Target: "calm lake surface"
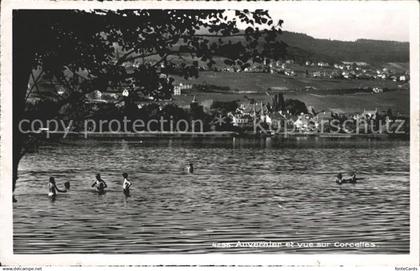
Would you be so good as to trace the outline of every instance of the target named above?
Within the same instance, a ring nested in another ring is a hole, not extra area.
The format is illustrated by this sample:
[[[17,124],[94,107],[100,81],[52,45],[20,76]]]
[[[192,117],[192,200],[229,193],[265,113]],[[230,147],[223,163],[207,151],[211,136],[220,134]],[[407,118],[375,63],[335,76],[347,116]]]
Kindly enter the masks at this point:
[[[290,140],[260,139],[237,139],[190,141],[170,140],[116,141],[72,140],[40,146],[38,150],[25,156],[20,165],[20,177],[15,194],[18,200],[14,205],[14,249],[16,253],[265,253],[409,253],[409,141],[343,140],[299,138]],[[54,176],[59,187],[64,188],[64,181],[71,181],[71,191],[58,195],[54,203],[47,198],[49,176]],[[356,184],[337,185],[334,180],[335,174],[340,171],[348,175],[357,170],[358,176],[365,179]],[[268,248],[236,246],[239,242],[263,241],[284,243],[293,241],[295,245]],[[108,183],[108,192],[104,195],[97,195],[90,187],[97,172]],[[132,183],[131,197],[127,198],[122,193],[122,172],[127,172]],[[190,161],[194,161],[195,175],[184,175],[181,169]],[[365,242],[361,247],[338,248],[337,244],[354,243]],[[328,243],[325,247],[298,247],[300,245],[319,242]],[[213,243],[222,244],[231,241],[234,247],[226,248],[213,247]]]

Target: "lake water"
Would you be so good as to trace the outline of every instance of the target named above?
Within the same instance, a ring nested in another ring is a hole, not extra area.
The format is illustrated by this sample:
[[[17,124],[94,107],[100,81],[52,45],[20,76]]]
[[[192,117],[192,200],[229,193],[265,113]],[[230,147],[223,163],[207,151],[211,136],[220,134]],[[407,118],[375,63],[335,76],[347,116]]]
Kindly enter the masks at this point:
[[[14,205],[14,253],[256,253],[409,253],[409,141],[345,140],[298,138],[293,140],[253,139],[220,140],[208,139],[199,141],[153,140],[140,142],[83,140],[43,145],[35,152],[25,156],[20,165],[20,177],[15,194],[18,200]],[[71,192],[60,194],[53,203],[47,198],[49,176],[54,176],[59,187],[64,188],[64,181],[71,181]],[[349,173],[356,170],[359,177],[366,178],[355,185],[347,184],[340,186],[335,183],[334,177],[337,172]],[[90,186],[99,171],[109,186],[106,195],[97,195]],[[122,192],[122,172],[127,172],[133,184],[130,198],[126,198]],[[248,247],[243,243],[252,241],[278,242],[278,247]],[[180,169],[190,161],[194,161],[195,175],[184,175]],[[325,247],[305,247],[319,242],[325,243]],[[216,247],[212,244],[223,246],[227,242],[235,244],[231,247]]]

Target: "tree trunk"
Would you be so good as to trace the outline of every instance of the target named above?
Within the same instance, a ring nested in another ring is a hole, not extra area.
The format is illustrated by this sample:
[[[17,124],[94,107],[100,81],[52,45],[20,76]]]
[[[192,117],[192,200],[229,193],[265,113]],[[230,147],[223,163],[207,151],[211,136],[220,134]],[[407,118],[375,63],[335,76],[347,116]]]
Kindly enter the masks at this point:
[[[30,16],[25,16],[25,12],[19,11],[14,11],[13,16],[13,97],[13,181],[13,191],[15,190],[18,177],[18,165],[21,158],[24,141],[23,135],[19,130],[19,123],[24,117],[26,100],[25,101],[30,73],[31,73],[34,61],[34,53],[38,39],[34,38],[36,34],[36,28],[31,21]]]

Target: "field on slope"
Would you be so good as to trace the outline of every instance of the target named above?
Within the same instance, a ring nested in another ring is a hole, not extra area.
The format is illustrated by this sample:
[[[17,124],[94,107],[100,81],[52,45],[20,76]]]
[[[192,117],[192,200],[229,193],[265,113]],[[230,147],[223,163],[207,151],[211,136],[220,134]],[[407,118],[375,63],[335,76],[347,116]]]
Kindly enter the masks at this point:
[[[403,73],[410,70],[410,66],[408,62],[400,63],[394,63],[390,62],[390,63],[383,64],[383,67],[394,71],[398,73]]]
[[[361,112],[364,110],[371,110],[378,109],[378,111],[385,111],[391,108],[394,113],[409,114],[410,112],[410,96],[408,90],[399,90],[378,94],[357,94],[335,95],[298,94],[294,95],[286,95],[286,98],[292,98],[301,100],[307,105],[313,106],[317,111],[340,110],[347,112]]]
[[[270,97],[266,94],[267,88],[277,88],[270,93],[283,92],[286,99],[298,99],[303,101],[308,106],[313,106],[317,111],[328,110],[341,110],[347,112],[360,112],[364,110],[386,110],[390,108],[395,112],[406,114],[410,114],[409,105],[410,97],[407,83],[400,88],[397,83],[389,80],[346,80],[320,79],[297,77],[291,78],[277,74],[257,73],[239,73],[201,72],[199,78],[187,81],[177,77],[177,82],[181,82],[191,84],[206,84],[222,87],[229,87],[230,90],[211,89],[207,92],[193,90],[188,94],[174,97],[176,103],[181,106],[188,106],[194,96],[206,107],[209,107],[213,101],[232,101],[245,102],[249,99],[254,99],[258,101],[270,102]],[[377,94],[355,92],[350,93],[343,90],[347,89],[356,89],[366,87],[385,87],[393,90],[388,92]],[[308,86],[316,88],[315,90],[305,91],[301,90]]]
[[[385,111],[390,108],[394,113],[409,114],[410,112],[410,98],[409,91],[405,90],[397,90],[379,94],[353,94],[331,95],[323,95],[299,92],[292,93],[287,93],[284,95],[285,99],[298,99],[304,102],[308,106],[313,106],[316,111],[321,111],[338,110],[351,113],[357,112],[361,112],[364,110],[374,110]],[[188,106],[195,95],[197,101],[206,107],[209,107],[213,101],[238,101],[239,103],[248,101],[246,97],[254,99],[257,101],[270,102],[269,97],[263,93],[253,94],[216,93],[191,92],[191,94],[179,96],[175,96],[175,103],[181,106]]]
[[[243,72],[238,73],[230,72],[201,72],[199,78],[187,80],[179,77],[175,77],[177,83],[199,84],[207,84],[222,87],[228,87],[232,90],[243,92],[265,92],[269,88],[278,88],[284,91],[292,90],[300,90],[306,87],[312,87],[321,90],[346,89],[353,89],[367,87],[377,87],[393,89],[397,89],[399,84],[399,83],[388,80],[351,80],[329,79],[306,78],[301,76],[295,77],[290,77],[278,74],[260,73],[247,73]]]

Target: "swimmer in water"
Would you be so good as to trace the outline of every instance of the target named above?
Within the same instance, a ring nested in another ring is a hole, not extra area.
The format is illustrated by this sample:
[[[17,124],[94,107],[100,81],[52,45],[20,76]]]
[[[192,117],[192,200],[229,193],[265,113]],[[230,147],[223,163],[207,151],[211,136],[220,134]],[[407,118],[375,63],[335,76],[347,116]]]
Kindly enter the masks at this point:
[[[357,179],[356,174],[354,171],[351,177],[350,176],[349,182],[355,184],[353,183],[357,183]]]
[[[96,180],[94,182],[91,186],[92,187],[96,187],[97,192],[100,194],[104,194],[105,192],[105,188],[107,188],[107,185],[103,179],[102,180],[100,174],[97,174],[96,176]]]
[[[185,169],[186,173],[192,174],[194,171],[193,164],[192,163],[188,163],[190,164],[186,166]]]
[[[124,179],[123,184],[123,192],[125,196],[130,196],[130,188],[132,185],[132,184],[128,179],[128,175],[127,173],[123,173],[122,175]]]
[[[340,185],[344,182],[343,181],[342,173],[338,173],[336,177],[336,183]]]
[[[364,179],[362,178],[358,178],[356,177],[356,173],[353,173],[351,177],[347,178],[343,178],[342,174],[340,173],[338,173],[336,177],[336,183],[340,185],[346,183],[356,184],[358,179]]]
[[[48,196],[53,200],[55,199],[57,192],[59,192],[64,193],[68,191],[64,190],[60,190],[57,186],[55,182],[55,181],[54,177],[50,177],[48,186],[49,190]]]

